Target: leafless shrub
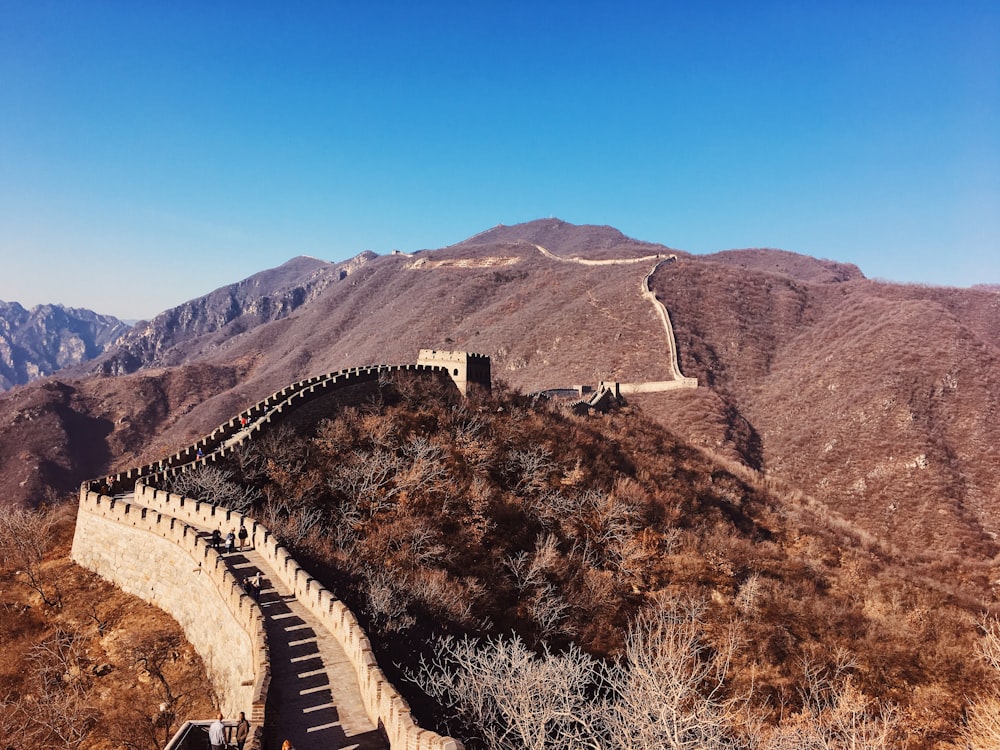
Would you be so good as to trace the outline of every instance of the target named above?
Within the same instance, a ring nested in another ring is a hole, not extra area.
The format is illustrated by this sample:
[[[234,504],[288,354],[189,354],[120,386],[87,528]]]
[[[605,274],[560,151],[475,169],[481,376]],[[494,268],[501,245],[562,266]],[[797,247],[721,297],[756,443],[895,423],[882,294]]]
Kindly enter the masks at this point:
[[[6,567],[11,567],[23,573],[26,577],[29,585],[42,599],[45,604],[51,607],[58,606],[61,602],[61,594],[57,580],[51,580],[44,574],[42,565],[46,552],[51,548],[54,519],[51,512],[46,510],[34,510],[18,507],[11,507],[0,513],[0,562]]]
[[[443,487],[447,474],[441,448],[423,436],[416,436],[403,447],[404,458],[410,465],[403,470],[397,480],[400,487],[409,492],[420,492],[429,493],[437,491]]]
[[[231,471],[213,466],[201,466],[194,469],[180,473],[168,481],[168,488],[171,492],[200,501],[220,505],[240,513],[247,513],[260,498],[260,492],[255,487],[235,482]]]
[[[544,650],[539,656],[530,651],[518,637],[489,639],[482,643],[467,639],[444,638],[438,641],[435,657],[421,660],[419,667],[408,678],[480,731],[486,748],[623,748],[627,750],[654,748],[694,748],[711,750],[738,747],[732,727],[742,702],[724,696],[723,684],[734,648],[733,640],[722,650],[709,652],[700,638],[702,606],[698,603],[664,599],[644,611],[630,629],[624,658],[611,664],[593,658],[572,646],[560,655]]]
[[[412,626],[416,620],[407,612],[408,598],[397,587],[391,573],[382,568],[376,569],[366,568],[364,572],[366,600],[371,617],[378,627],[386,632],[397,632],[405,630]]]
[[[39,684],[55,688],[59,688],[81,692],[86,688],[87,661],[85,644],[79,634],[63,630],[57,630],[53,635],[34,645],[28,652],[28,659],[32,666],[32,674]]]
[[[555,586],[549,583],[537,587],[527,602],[527,608],[532,619],[538,627],[541,638],[546,639],[558,633],[568,636],[574,635],[576,628],[566,621],[571,606]]]
[[[736,643],[733,637],[721,647],[710,652],[701,638],[704,605],[697,601],[662,597],[642,611],[628,633],[624,658],[613,665],[609,678],[615,697],[609,707],[608,730],[618,748],[633,750],[655,747],[674,748],[722,748],[731,746],[732,726],[739,708],[739,700],[725,697],[724,684]]]
[[[854,665],[853,657],[842,650],[834,653],[833,664],[828,667],[807,661],[803,665],[802,710],[772,730],[763,745],[768,750],[805,750],[810,747],[834,750],[857,748],[881,750],[898,746],[901,726],[901,716],[893,704],[878,701],[864,694],[857,686],[850,672]]]
[[[977,699],[969,706],[967,723],[962,729],[960,737],[963,747],[969,750],[989,750],[1000,746],[1000,622],[995,618],[984,618],[981,624],[983,636],[979,644],[979,654],[990,668],[994,683],[988,691]]]
[[[422,602],[431,612],[465,625],[473,625],[475,621],[475,609],[477,602],[483,594],[485,587],[477,581],[464,580],[460,581],[448,575],[445,571],[437,569],[419,571],[407,577],[406,585],[413,597]]]
[[[439,641],[436,657],[422,661],[410,678],[428,694],[459,714],[466,723],[481,732],[485,746],[499,750],[534,750],[600,748],[600,702],[594,700],[588,689],[599,680],[600,664],[573,646],[562,655],[545,651],[539,658],[516,636],[510,639],[498,637],[480,644],[470,639],[443,638]]]
[[[408,540],[410,552],[415,561],[420,565],[438,564],[452,558],[452,553],[448,546],[442,542],[440,532],[425,525],[421,525],[413,528],[410,532]]]
[[[22,698],[8,701],[4,715],[11,711],[24,721],[16,736],[31,737],[33,746],[77,748],[85,741],[99,714],[87,696],[87,657],[83,639],[76,633],[60,630],[32,647],[28,654],[28,660],[31,666],[31,692]]]
[[[390,506],[401,489],[395,481],[398,472],[404,468],[401,460],[394,451],[378,448],[370,451],[358,450],[353,451],[350,459],[340,466],[340,470],[329,482],[329,487],[333,490],[341,493],[346,497],[347,503],[370,517],[374,517],[379,511]]]
[[[552,458],[551,452],[543,447],[532,447],[523,449],[516,449],[508,452],[504,464],[504,470],[510,475],[515,492],[519,494],[544,491],[549,485],[549,477],[558,467]]]
[[[758,602],[763,592],[763,585],[759,573],[752,573],[741,585],[737,593],[735,603],[737,608],[741,614],[750,616],[756,613],[758,606]]]
[[[318,529],[324,515],[321,508],[313,506],[302,506],[293,510],[288,516],[283,528],[283,535],[285,539],[294,545],[302,543],[314,529]]]
[[[552,533],[536,538],[536,545],[533,553],[522,552],[516,555],[511,555],[506,558],[506,565],[514,577],[516,586],[522,591],[543,585],[545,581],[545,574],[554,570],[559,562],[560,556],[557,537]]]

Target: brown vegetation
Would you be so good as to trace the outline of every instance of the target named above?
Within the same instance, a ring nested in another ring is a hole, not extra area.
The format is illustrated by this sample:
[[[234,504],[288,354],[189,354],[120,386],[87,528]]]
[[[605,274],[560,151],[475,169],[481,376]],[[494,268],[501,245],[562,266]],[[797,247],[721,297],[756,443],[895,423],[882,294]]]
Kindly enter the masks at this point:
[[[214,700],[201,660],[186,641],[178,625],[163,612],[129,596],[68,560],[75,515],[72,504],[50,509],[6,511],[0,529],[0,732],[6,743],[19,747],[100,750],[154,750],[162,746],[186,718],[211,716]]]
[[[275,431],[230,468],[260,494],[256,514],[311,562],[319,576],[364,617],[392,670],[417,670],[417,657],[434,658],[434,635],[463,634],[495,639],[514,632],[531,650],[579,648],[591,657],[609,658],[626,653],[629,624],[660,596],[702,603],[698,636],[709,655],[735,644],[717,698],[746,701],[728,732],[787,738],[806,725],[836,734],[838,720],[880,717],[892,747],[931,747],[958,736],[967,695],[989,682],[989,671],[974,659],[979,605],[961,594],[961,582],[943,586],[947,571],[939,570],[934,585],[914,575],[892,551],[862,529],[798,495],[774,493],[772,484],[738,462],[723,466],[630,410],[603,417],[576,417],[501,389],[490,399],[466,401],[429,396],[416,381],[403,377],[362,408],[345,407],[307,432]],[[432,704],[411,693],[413,704],[433,713]]]

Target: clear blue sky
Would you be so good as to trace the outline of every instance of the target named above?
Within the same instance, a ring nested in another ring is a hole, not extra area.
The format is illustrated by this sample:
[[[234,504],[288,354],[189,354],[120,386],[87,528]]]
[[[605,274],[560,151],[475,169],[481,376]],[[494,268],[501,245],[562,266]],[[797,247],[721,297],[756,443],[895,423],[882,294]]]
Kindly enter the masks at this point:
[[[1000,282],[1000,2],[978,2],[582,2],[180,2],[0,0],[0,299],[31,305],[51,301],[130,318],[145,317],[300,254],[338,261],[368,248],[380,252],[442,247],[494,225],[554,216],[576,223],[609,224],[634,237],[693,252],[764,246],[857,263],[869,277],[960,286]]]

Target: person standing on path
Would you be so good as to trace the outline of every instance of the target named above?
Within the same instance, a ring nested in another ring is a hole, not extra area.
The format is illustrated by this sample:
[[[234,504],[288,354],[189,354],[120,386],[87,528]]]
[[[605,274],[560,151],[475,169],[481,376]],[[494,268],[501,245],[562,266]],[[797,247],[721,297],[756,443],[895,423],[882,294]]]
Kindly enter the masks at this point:
[[[245,525],[241,522],[238,534],[239,542],[239,549],[242,551],[246,542],[248,535]]]
[[[224,727],[222,721],[224,715],[220,712],[215,721],[209,726],[209,740],[212,750],[222,750],[226,745]]]
[[[250,725],[245,716],[245,712],[240,712],[238,722],[236,726],[236,731],[235,738],[238,750],[244,750],[244,746],[249,734]]]

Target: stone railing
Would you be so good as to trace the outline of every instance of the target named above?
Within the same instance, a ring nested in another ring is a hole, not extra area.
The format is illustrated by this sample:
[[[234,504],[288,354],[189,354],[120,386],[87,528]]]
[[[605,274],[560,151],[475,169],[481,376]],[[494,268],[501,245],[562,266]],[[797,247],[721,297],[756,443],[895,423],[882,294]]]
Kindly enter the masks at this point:
[[[352,612],[328,590],[306,572],[266,527],[249,517],[212,504],[199,502],[140,483],[135,486],[136,502],[159,513],[207,528],[246,526],[252,546],[267,562],[274,572],[296,597],[336,639],[346,654],[357,676],[357,683],[367,715],[372,723],[383,728],[393,749],[420,750],[461,750],[462,745],[459,741],[419,727],[414,720],[407,703],[378,666],[368,637]]]
[[[226,567],[219,553],[184,520],[168,513],[92,492],[85,486],[81,488],[80,505],[72,549],[72,560],[109,580],[128,593],[133,594],[171,614],[181,626],[188,640],[201,656],[225,714],[233,715],[249,706],[250,719],[256,730],[250,749],[260,748],[260,729],[265,721],[265,708],[270,680],[270,665],[262,612]]]
[[[130,491],[136,481],[157,476],[161,478],[173,475],[184,469],[211,463],[228,455],[244,440],[255,437],[310,401],[359,385],[375,382],[380,378],[398,372],[409,372],[443,373],[455,379],[447,364],[436,364],[375,365],[349,368],[333,373],[308,378],[289,385],[246,409],[216,428],[209,434],[166,458],[110,476],[104,486],[110,492]],[[99,479],[91,483],[91,489],[98,491],[103,485]],[[489,359],[480,355],[468,355],[478,361]]]

